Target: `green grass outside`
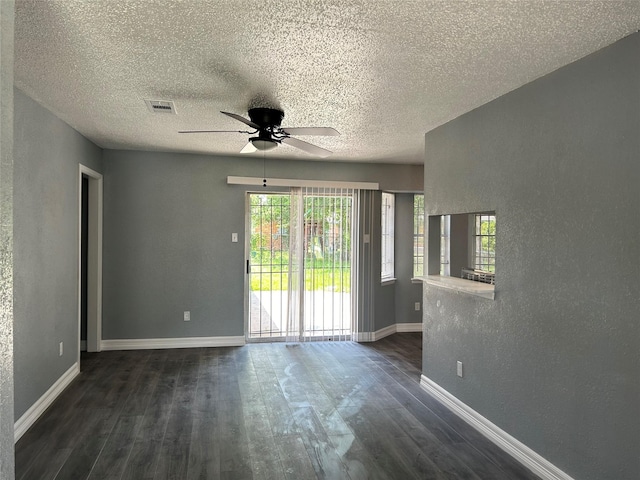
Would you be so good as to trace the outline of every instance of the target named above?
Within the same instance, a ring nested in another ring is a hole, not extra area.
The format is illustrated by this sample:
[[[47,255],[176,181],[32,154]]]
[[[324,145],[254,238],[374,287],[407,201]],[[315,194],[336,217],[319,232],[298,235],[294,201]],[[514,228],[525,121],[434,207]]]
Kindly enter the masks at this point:
[[[351,290],[351,273],[350,268],[344,268],[333,270],[325,269],[319,270],[317,269],[305,271],[305,290],[323,290],[336,292],[349,293]],[[288,290],[289,272],[285,271],[270,271],[264,267],[260,274],[254,267],[252,270],[250,282],[252,291]]]
[[[251,255],[251,277],[250,282],[252,291],[268,291],[287,290],[289,279],[289,261],[288,252],[282,251],[271,252],[267,251],[254,251]],[[349,263],[343,264],[335,258],[306,258],[305,263],[305,290],[321,290],[347,293],[351,291],[351,267]]]

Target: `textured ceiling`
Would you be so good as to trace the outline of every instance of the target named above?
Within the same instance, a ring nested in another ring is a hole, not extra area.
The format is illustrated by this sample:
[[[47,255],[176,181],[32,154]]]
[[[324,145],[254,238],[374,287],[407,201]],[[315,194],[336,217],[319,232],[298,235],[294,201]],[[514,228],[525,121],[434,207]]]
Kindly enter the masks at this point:
[[[333,160],[422,163],[424,133],[472,109],[640,29],[640,0],[625,1],[461,0],[434,1],[372,0],[214,0],[129,0],[16,0],[15,85],[101,147],[112,148],[235,154],[246,144],[247,134],[177,134],[179,130],[199,129],[246,130],[244,125],[218,112],[222,110],[245,115],[249,106],[280,106],[285,112],[283,126],[332,126],[342,133],[340,137],[299,137],[333,151]],[[144,100],[173,100],[178,115],[151,113]],[[282,145],[269,156],[313,158],[288,146]]]

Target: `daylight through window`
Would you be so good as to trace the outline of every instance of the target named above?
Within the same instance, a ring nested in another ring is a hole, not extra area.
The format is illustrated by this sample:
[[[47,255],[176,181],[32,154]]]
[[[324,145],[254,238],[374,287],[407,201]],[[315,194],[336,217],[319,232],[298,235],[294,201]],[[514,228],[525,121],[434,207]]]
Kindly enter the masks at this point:
[[[424,194],[414,194],[414,202],[413,215],[414,219],[413,224],[414,228],[413,235],[413,277],[419,277],[424,275],[424,249],[425,240],[424,229],[425,223]]]
[[[474,214],[474,268],[481,271],[495,273],[495,236],[496,222],[495,215],[489,214]]]
[[[450,231],[451,215],[442,215],[440,222],[440,275],[446,276],[450,276]]]
[[[390,193],[382,192],[381,219],[381,280],[392,280],[394,277],[394,228],[395,196]]]

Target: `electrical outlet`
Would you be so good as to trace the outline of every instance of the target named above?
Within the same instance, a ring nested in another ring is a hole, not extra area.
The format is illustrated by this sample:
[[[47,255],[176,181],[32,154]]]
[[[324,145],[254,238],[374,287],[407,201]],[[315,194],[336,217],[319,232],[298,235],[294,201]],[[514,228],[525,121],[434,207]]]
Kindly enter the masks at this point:
[[[463,375],[463,365],[461,361],[457,361],[457,376],[461,377],[462,379]]]
[[[190,321],[190,311],[184,311],[183,321],[184,320],[186,322]]]
[[[238,233],[234,233],[236,232],[232,233],[232,241],[233,243],[237,243],[238,241]]]
[[[420,302],[415,302],[414,306],[415,310],[416,311],[420,311],[421,306]]]
[[[60,342],[59,345],[59,356],[62,356],[63,354],[63,342]]]

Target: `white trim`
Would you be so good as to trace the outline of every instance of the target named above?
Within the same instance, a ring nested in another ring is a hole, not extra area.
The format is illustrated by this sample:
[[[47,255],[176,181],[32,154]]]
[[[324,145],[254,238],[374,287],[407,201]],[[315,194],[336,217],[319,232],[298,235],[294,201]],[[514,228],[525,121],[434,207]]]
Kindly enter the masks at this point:
[[[433,397],[503,450],[543,479],[548,480],[573,480],[573,478],[497,426],[424,375],[421,375],[420,386]]]
[[[372,339],[373,335],[372,332],[357,332],[352,336],[353,340],[359,343],[369,342],[373,341]]]
[[[80,372],[80,368],[79,363],[74,363],[19,419],[14,423],[14,443],[17,443],[23,435],[37,420]]]
[[[244,346],[246,342],[244,336],[221,336],[219,337],[195,337],[173,338],[130,339],[119,339],[103,340],[101,346],[103,351],[110,350],[134,350],[157,349],[191,348],[208,347]]]
[[[379,190],[379,183],[369,182],[330,181],[318,180],[295,179],[267,178],[267,185],[271,187],[313,187],[336,188],[346,188],[368,190]],[[227,176],[227,184],[232,185],[236,185],[263,186],[264,178],[260,177]]]
[[[396,324],[391,324],[393,325],[388,326],[376,331],[372,332],[372,341],[376,341],[393,334],[397,332],[397,329]]]
[[[413,323],[403,323],[393,324],[373,332],[358,332],[355,337],[355,341],[360,342],[373,342],[396,333],[417,332],[422,332],[422,322],[415,322]]]
[[[415,332],[422,332],[422,326],[423,326],[422,322],[412,322],[408,323],[397,323],[396,326],[396,332],[398,333]]]
[[[464,279],[456,277],[436,275],[429,275],[422,277],[415,277],[420,279],[425,283],[440,288],[493,300],[495,299],[495,285]]]

